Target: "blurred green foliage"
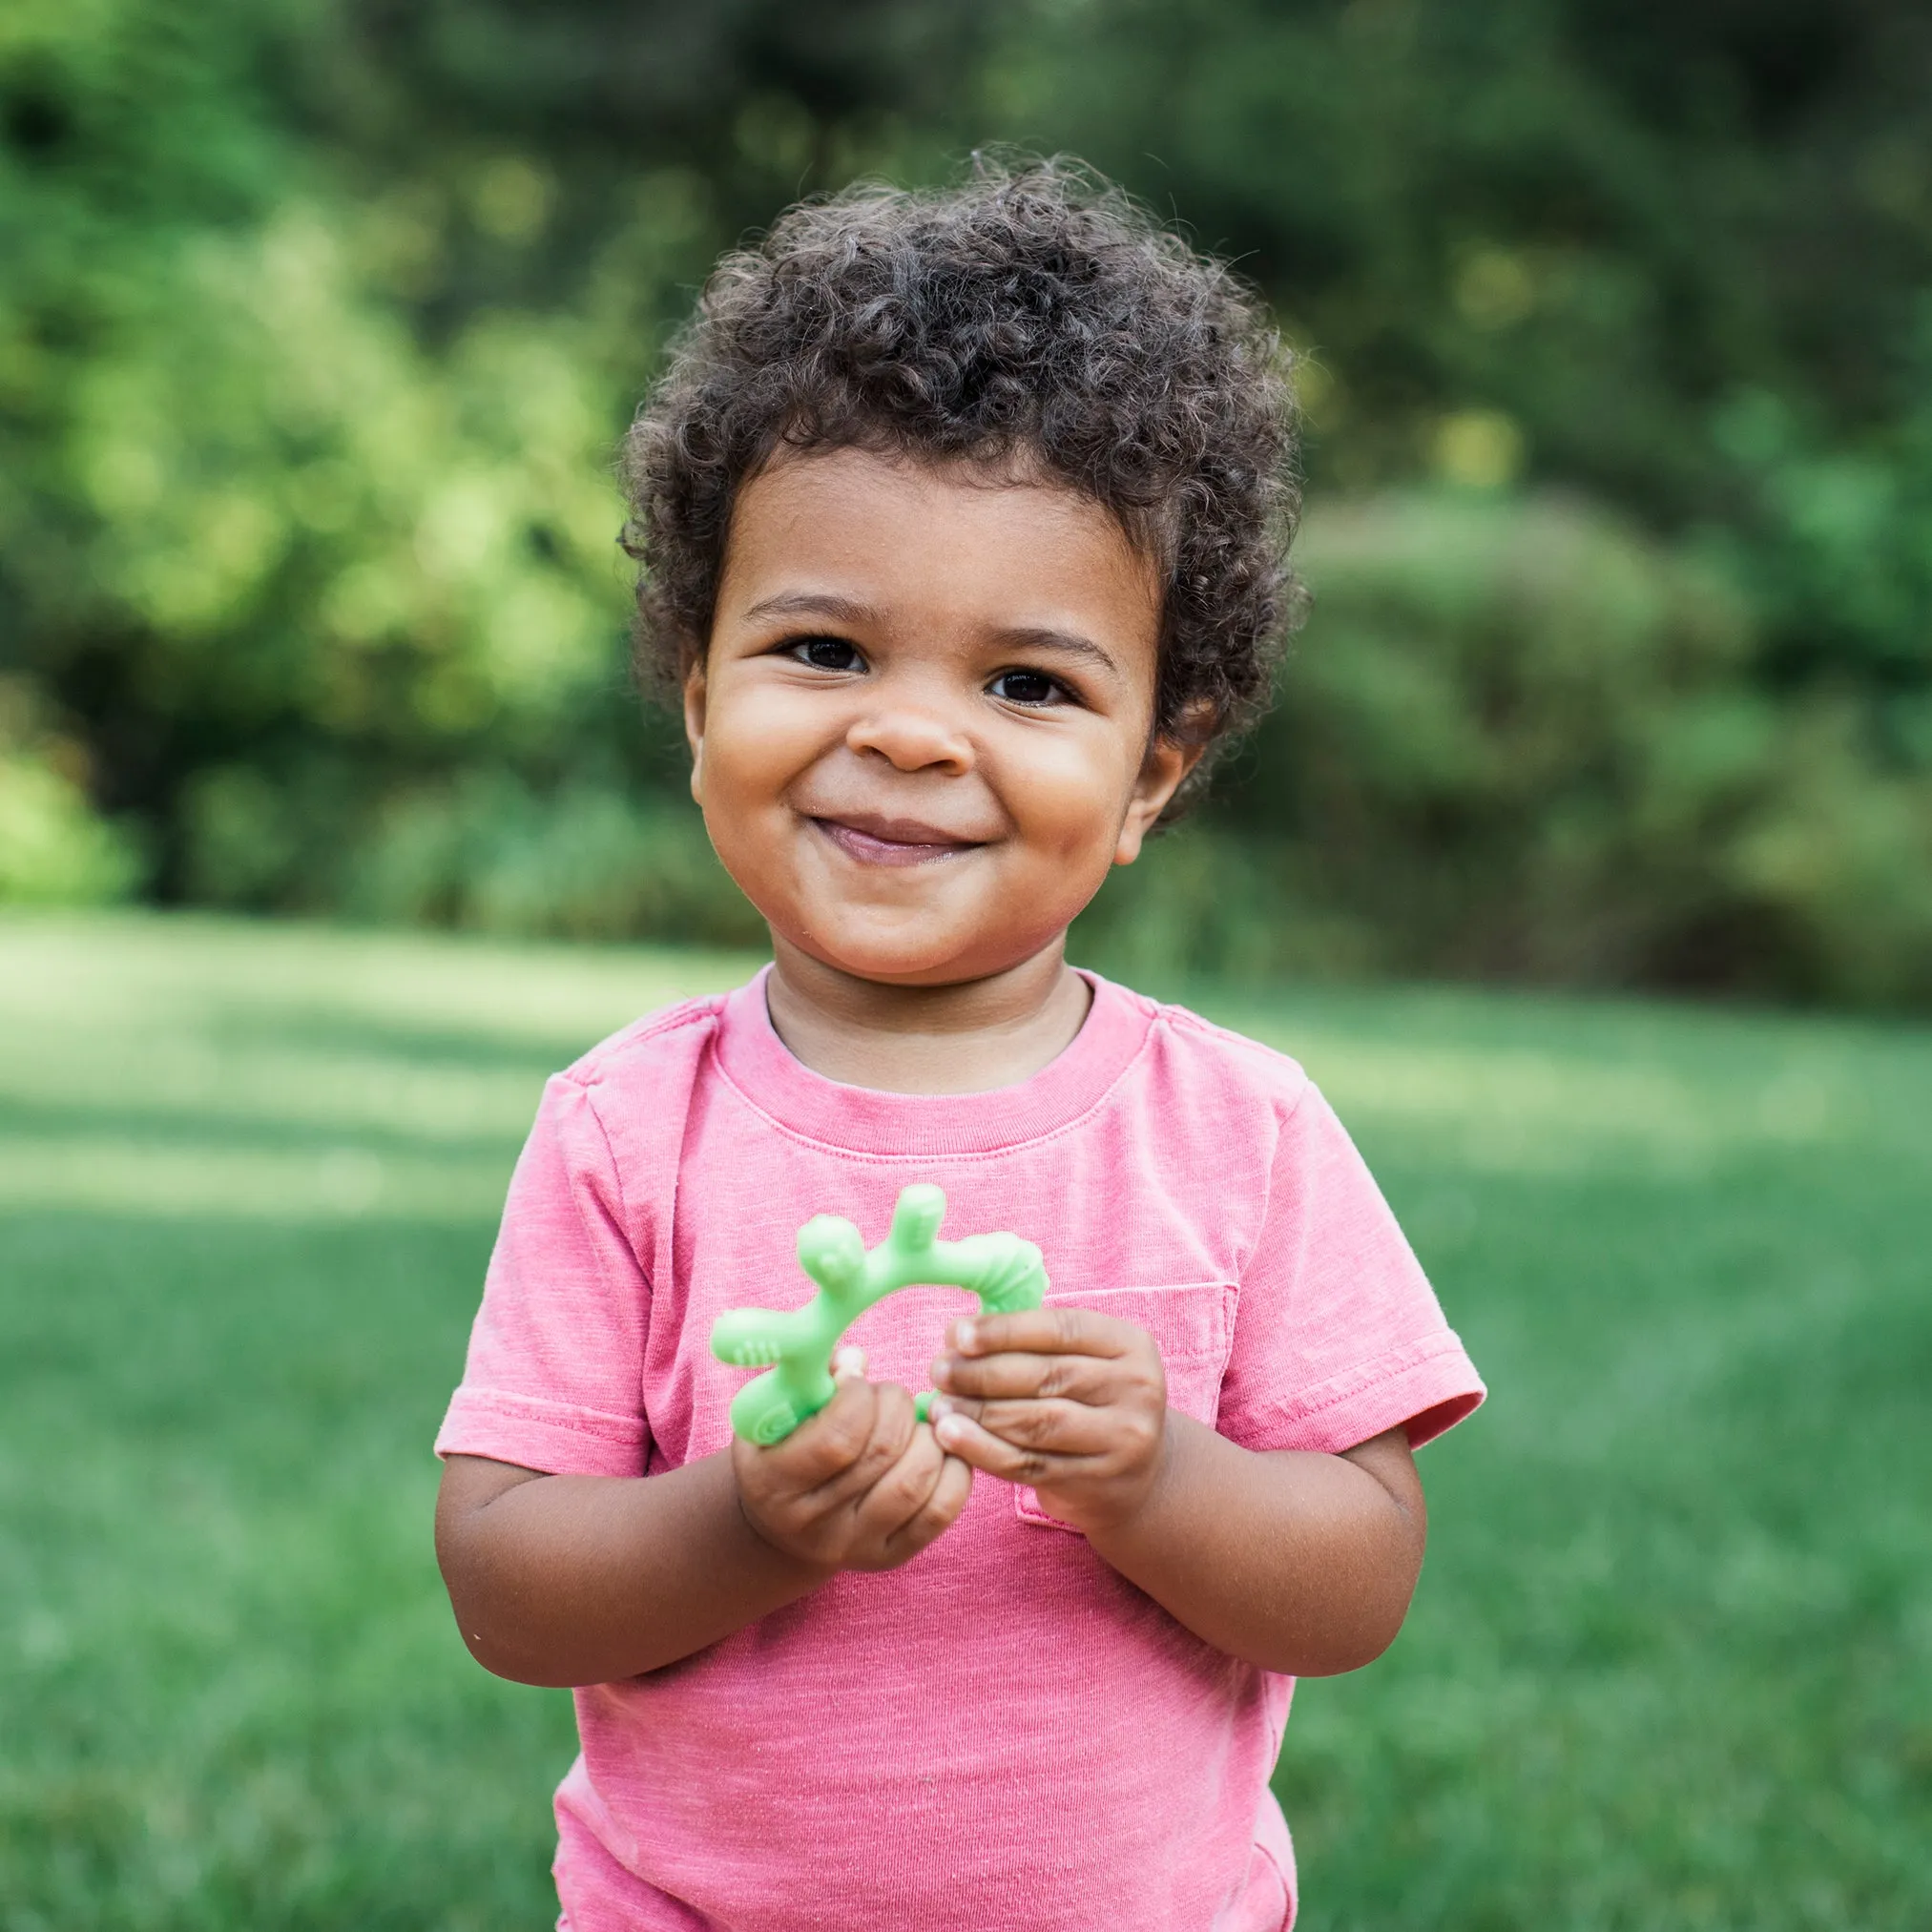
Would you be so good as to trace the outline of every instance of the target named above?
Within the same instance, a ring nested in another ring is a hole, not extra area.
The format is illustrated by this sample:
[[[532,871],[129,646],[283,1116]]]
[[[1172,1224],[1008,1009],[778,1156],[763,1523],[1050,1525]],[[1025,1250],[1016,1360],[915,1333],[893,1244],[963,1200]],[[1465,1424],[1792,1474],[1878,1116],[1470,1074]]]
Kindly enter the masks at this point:
[[[1850,1001],[1932,1001],[1932,17],[1901,0],[1620,8],[1602,0],[981,0],[509,4],[510,0],[16,0],[0,18],[0,666],[31,716],[0,747],[0,897],[155,897],[536,932],[743,938],[753,929],[683,805],[675,732],[639,715],[626,676],[612,446],[711,259],[797,194],[872,171],[925,181],[986,138],[1083,153],[1242,263],[1305,356],[1316,614],[1269,721],[1200,821],[1102,895],[1086,934],[1104,958],[1236,972],[1370,970],[1677,985]]]
[[[1622,985],[1649,983],[1901,1002],[1932,994],[1932,791],[1871,756],[1858,701],[1842,688],[1772,692],[1750,674],[1757,639],[1747,602],[1719,568],[1577,501],[1386,493],[1310,517],[1303,552],[1316,610],[1280,702],[1246,747],[1215,813],[1174,836],[1188,859],[1119,874],[1088,917],[1083,938],[1134,973],[1205,969],[1235,979],[1337,969]]]

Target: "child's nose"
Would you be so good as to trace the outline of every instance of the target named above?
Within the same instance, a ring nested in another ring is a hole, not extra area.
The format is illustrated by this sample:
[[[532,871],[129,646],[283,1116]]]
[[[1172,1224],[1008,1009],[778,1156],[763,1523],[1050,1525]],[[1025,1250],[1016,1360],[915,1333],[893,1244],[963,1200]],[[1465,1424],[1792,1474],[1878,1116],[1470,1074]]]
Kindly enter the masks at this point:
[[[938,709],[925,705],[903,702],[875,710],[852,724],[845,741],[853,752],[881,755],[901,771],[944,771],[961,775],[972,769],[975,752],[970,737]]]

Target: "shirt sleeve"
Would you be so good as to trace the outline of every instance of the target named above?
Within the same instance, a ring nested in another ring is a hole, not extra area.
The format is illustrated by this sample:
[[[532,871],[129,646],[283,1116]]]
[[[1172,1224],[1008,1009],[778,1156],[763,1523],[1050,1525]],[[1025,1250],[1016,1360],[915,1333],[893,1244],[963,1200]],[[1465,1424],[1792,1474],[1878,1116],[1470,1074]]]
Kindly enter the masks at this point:
[[[468,1348],[466,1369],[435,1444],[438,1455],[474,1455],[556,1474],[642,1475],[651,1446],[642,1402],[642,1350],[651,1288],[625,1230],[617,1167],[590,1094],[575,1081],[561,1075],[551,1080],[514,1173]]]
[[[1466,1417],[1486,1392],[1372,1175],[1323,1096],[1311,1084],[1282,1124],[1261,1233],[1240,1280],[1235,1331],[1217,1421],[1218,1431],[1248,1448],[1340,1452],[1403,1423],[1415,1447]]]

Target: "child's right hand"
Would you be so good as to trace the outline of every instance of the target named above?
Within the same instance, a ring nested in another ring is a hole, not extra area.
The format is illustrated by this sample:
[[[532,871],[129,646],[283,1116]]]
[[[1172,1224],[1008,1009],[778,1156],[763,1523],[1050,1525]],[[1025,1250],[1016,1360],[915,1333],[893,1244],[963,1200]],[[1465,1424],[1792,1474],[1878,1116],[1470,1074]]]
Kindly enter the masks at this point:
[[[843,1347],[834,1361],[838,1390],[827,1406],[772,1447],[758,1447],[735,1437],[731,1454],[741,1507],[757,1534],[790,1556],[829,1569],[881,1570],[898,1567],[936,1539],[957,1518],[970,1492],[972,1470],[964,1461],[942,1451],[930,1426],[916,1421],[911,1394],[900,1384],[867,1382],[862,1351]]]

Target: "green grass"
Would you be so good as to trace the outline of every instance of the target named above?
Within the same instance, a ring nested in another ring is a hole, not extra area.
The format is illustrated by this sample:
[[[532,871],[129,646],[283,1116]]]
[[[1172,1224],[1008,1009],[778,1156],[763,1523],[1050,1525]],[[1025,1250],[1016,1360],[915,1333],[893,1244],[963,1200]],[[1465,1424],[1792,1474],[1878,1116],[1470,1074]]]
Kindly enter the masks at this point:
[[[1932,1034],[1922,1028],[1471,994],[1361,991],[1196,1003],[1300,1054],[1353,1125],[1496,1393],[1481,1418],[1425,1454],[1435,1546],[1409,1630],[1370,1672],[1301,1689],[1278,1782],[1300,1845],[1309,1932],[1926,1927],[1932,1908]],[[448,1622],[428,1545],[432,1431],[456,1373],[502,1187],[544,1073],[639,1009],[739,976],[744,962],[661,953],[593,953],[121,917],[0,924],[0,1927],[6,1932],[537,1927],[550,1922],[548,1792],[571,1751],[567,1700],[493,1682],[467,1661]]]

